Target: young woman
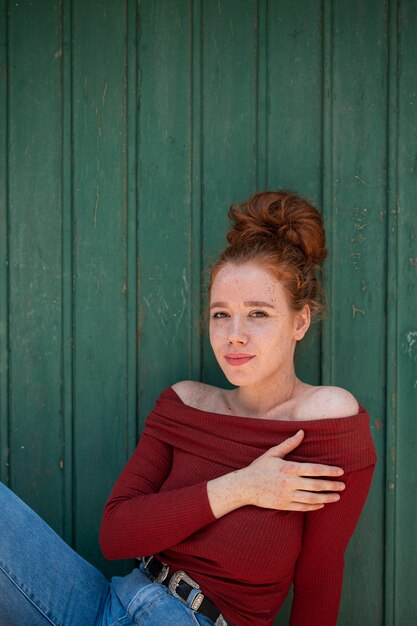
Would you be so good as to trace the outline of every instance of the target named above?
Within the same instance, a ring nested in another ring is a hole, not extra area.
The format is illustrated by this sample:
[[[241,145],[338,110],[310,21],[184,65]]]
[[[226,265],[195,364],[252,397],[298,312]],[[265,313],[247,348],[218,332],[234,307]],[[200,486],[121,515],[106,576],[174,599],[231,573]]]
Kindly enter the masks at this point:
[[[286,192],[263,192],[230,209],[234,225],[228,235],[228,246],[212,270],[210,288],[210,339],[216,358],[234,389],[228,390],[186,380],[164,390],[148,418],[140,442],[116,483],[105,509],[100,535],[102,550],[109,559],[140,557],[140,566],[124,577],[114,577],[110,583],[73,551],[5,486],[0,489],[0,625],[138,625],[142,626],[199,625],[270,626],[293,582],[295,586],[290,626],[335,626],[342,584],[344,553],[366,500],[376,460],[367,413],[346,389],[308,385],[297,378],[294,369],[294,350],[309,328],[311,317],[321,310],[321,291],[315,274],[326,253],[322,220],[317,210],[299,196]]]

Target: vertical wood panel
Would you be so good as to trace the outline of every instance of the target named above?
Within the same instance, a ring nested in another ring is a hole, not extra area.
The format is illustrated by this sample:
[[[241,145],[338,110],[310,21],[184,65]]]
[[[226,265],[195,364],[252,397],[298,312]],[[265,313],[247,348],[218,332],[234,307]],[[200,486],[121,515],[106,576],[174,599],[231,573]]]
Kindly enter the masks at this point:
[[[9,327],[8,320],[8,237],[8,175],[7,171],[8,157],[8,147],[7,143],[8,131],[8,83],[9,77],[8,54],[8,43],[6,0],[2,0],[0,4],[0,66],[3,70],[0,76],[0,205],[0,480],[9,483],[9,420],[8,403],[9,395],[8,372],[8,331]]]
[[[257,164],[257,179],[256,184],[257,190],[266,190],[268,187],[268,95],[269,36],[269,0],[258,0],[257,5],[257,48],[256,52],[257,60],[257,77],[256,86],[257,108],[256,112],[257,132],[256,143],[257,141],[257,152],[256,156]]]
[[[398,322],[397,318],[398,286],[399,277],[398,270],[398,226],[397,222],[398,208],[398,109],[399,105],[398,80],[398,0],[392,0],[389,4],[388,55],[388,98],[387,105],[388,113],[387,154],[388,158],[387,177],[387,322],[386,326],[387,346],[386,389],[386,446],[385,461],[386,465],[385,486],[385,564],[384,623],[388,625],[395,624],[395,607],[396,585],[395,567],[396,499],[396,440],[397,436],[396,427],[397,418],[396,405],[398,386]]]
[[[34,5],[11,3],[9,7],[10,15],[9,43],[10,47],[9,68],[10,76],[9,160],[10,322],[10,444],[11,486],[56,529],[60,530],[62,502],[60,469],[62,424],[59,374],[61,366],[61,143],[61,73],[60,60],[61,40],[59,3],[44,0]]]
[[[323,74],[322,87],[323,91],[322,104],[322,129],[323,133],[322,142],[322,197],[323,215],[326,227],[326,243],[329,254],[333,249],[333,220],[334,214],[333,205],[334,191],[333,168],[334,149],[333,140],[333,51],[335,34],[334,29],[333,10],[334,4],[323,1],[322,6],[322,21],[323,39],[322,43],[323,57]],[[322,325],[322,353],[333,354],[334,346],[333,325],[328,323]],[[331,295],[334,285],[334,273],[329,259],[324,266],[322,281],[329,303],[331,300]],[[325,359],[321,358],[322,382],[327,383],[334,378],[333,365],[333,359]]]
[[[125,122],[126,142],[126,212],[127,264],[125,272],[125,281],[127,292],[126,326],[127,376],[127,426],[126,430],[127,444],[127,453],[129,457],[136,446],[138,433],[137,386],[138,377],[137,356],[138,324],[138,281],[137,260],[138,256],[137,241],[137,201],[138,189],[137,166],[138,131],[137,114],[138,90],[138,64],[137,51],[138,29],[138,14],[136,0],[128,0],[127,4],[126,27],[127,40],[126,51],[126,99],[127,113]]]
[[[321,197],[322,89],[321,10],[320,3],[313,0],[302,0],[296,3],[289,3],[283,0],[270,2],[267,16],[268,26],[268,185],[274,187],[285,187],[297,190],[319,202]]]
[[[140,287],[139,294],[140,319],[139,364],[139,407],[141,424],[154,404],[155,397],[166,386],[180,379],[190,378],[190,334],[197,331],[191,327],[190,259],[191,247],[190,221],[191,217],[191,189],[190,184],[191,162],[191,15],[189,2],[177,0],[168,4],[161,0],[146,0],[140,4],[140,19],[141,29],[139,51],[140,79],[139,152],[139,221],[138,240]]]
[[[334,339],[333,352],[324,356],[326,362],[332,361],[333,378],[325,381],[349,388],[369,410],[372,418],[371,424],[380,458],[384,458],[385,396],[385,341],[381,331],[385,325],[386,217],[385,187],[386,183],[386,40],[387,24],[386,7],[378,1],[365,3],[357,1],[348,4],[334,3],[333,94],[333,166],[334,194],[332,199],[333,235],[330,259],[333,275],[330,322]],[[383,533],[383,504],[377,492],[381,493],[384,467],[379,463],[371,494],[357,530],[347,552],[340,624],[360,624],[379,625],[383,619],[382,605],[379,599],[382,593]]]
[[[257,35],[256,30],[257,4],[252,0],[245,0],[239,3],[221,0],[215,3],[208,1],[203,2],[203,141],[203,267],[207,269],[226,244],[225,234],[228,226],[227,209],[231,203],[242,201],[256,190],[257,166],[257,134],[256,121],[257,99],[256,89],[257,81]],[[203,340],[203,379],[210,383],[227,386],[224,376],[214,359],[206,333]]]
[[[396,406],[397,418],[397,436],[396,459],[397,479],[394,485],[396,492],[396,543],[395,566],[396,581],[395,588],[395,624],[413,624],[417,622],[417,605],[415,587],[411,582],[417,578],[417,563],[415,545],[415,538],[417,534],[416,506],[417,478],[415,467],[417,440],[417,322],[416,314],[417,304],[417,215],[416,204],[417,178],[416,174],[417,142],[417,87],[416,54],[417,4],[409,0],[401,0],[399,4],[399,53],[400,65],[399,88],[399,106],[398,199],[397,212],[398,228],[398,356],[398,376]]]
[[[63,536],[68,543],[72,544],[74,540],[73,507],[74,496],[73,435],[73,305],[72,299],[73,291],[72,243],[73,239],[73,214],[72,210],[73,190],[72,167],[73,152],[72,147],[72,14],[72,0],[66,0],[62,4],[62,44],[61,48],[62,68],[62,218],[62,326],[61,330],[62,342],[62,369],[61,382],[62,386],[61,407],[63,414],[63,422],[62,443],[63,451],[61,465],[64,474],[63,495]]]
[[[126,458],[128,425],[127,420],[126,288],[126,74],[125,57],[126,5],[74,0],[73,45],[74,194],[74,377],[75,513],[76,534],[75,545],[82,555],[109,570],[98,548],[98,533],[103,507],[111,487]]]
[[[201,380],[202,374],[202,356],[201,337],[204,330],[204,302],[203,293],[205,289],[202,273],[202,175],[202,148],[203,138],[202,134],[203,128],[202,123],[203,105],[202,82],[202,0],[193,0],[191,4],[192,22],[192,113],[192,130],[191,197],[192,210],[191,217],[191,282],[190,289],[192,310],[191,315],[191,358],[190,377],[194,380]]]

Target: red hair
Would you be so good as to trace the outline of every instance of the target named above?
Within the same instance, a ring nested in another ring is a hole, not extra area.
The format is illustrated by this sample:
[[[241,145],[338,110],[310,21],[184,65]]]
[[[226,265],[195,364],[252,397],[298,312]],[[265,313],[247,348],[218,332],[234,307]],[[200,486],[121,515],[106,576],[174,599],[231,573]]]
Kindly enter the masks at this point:
[[[229,217],[235,223],[227,235],[228,246],[211,269],[209,291],[219,270],[228,263],[239,265],[249,262],[257,263],[276,277],[286,289],[291,308],[295,311],[300,311],[307,303],[314,318],[324,310],[324,293],[317,278],[317,271],[326,256],[325,237],[322,217],[315,207],[306,200],[291,192],[282,190],[256,193],[239,205],[232,205],[229,210]]]

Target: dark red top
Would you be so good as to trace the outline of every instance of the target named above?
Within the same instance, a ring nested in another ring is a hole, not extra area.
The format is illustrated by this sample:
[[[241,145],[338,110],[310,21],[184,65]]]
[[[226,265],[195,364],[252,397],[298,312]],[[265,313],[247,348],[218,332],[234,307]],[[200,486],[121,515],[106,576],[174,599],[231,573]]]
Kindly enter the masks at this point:
[[[208,412],[185,405],[171,387],[162,393],[148,418],[138,446],[116,482],[105,508],[100,534],[100,542],[104,555],[110,559],[132,558],[154,554],[177,570],[183,569],[200,584],[203,591],[235,626],[271,626],[293,580],[294,595],[290,626],[332,626],[336,625],[342,584],[345,549],[357,523],[368,493],[376,460],[368,414],[362,406],[358,414],[343,418],[294,421],[252,418]],[[326,505],[323,509],[307,513],[279,511],[250,506],[240,507],[217,520],[212,513],[207,494],[207,481],[249,464],[268,449],[296,433],[301,427],[305,432],[303,443],[285,459],[341,466],[346,471],[341,479],[347,484],[339,502]]]

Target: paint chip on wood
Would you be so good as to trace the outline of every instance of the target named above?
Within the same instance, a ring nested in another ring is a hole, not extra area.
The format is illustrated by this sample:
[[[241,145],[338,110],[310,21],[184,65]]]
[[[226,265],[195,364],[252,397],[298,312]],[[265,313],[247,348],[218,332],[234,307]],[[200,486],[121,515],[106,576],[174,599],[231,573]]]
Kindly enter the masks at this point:
[[[355,306],[357,305],[352,304],[352,318],[355,319],[357,314],[359,313],[360,314],[363,316],[365,315],[365,311],[363,308],[357,307]]]
[[[405,340],[403,343],[403,350],[412,360],[417,361],[417,330],[410,330],[406,335]]]

